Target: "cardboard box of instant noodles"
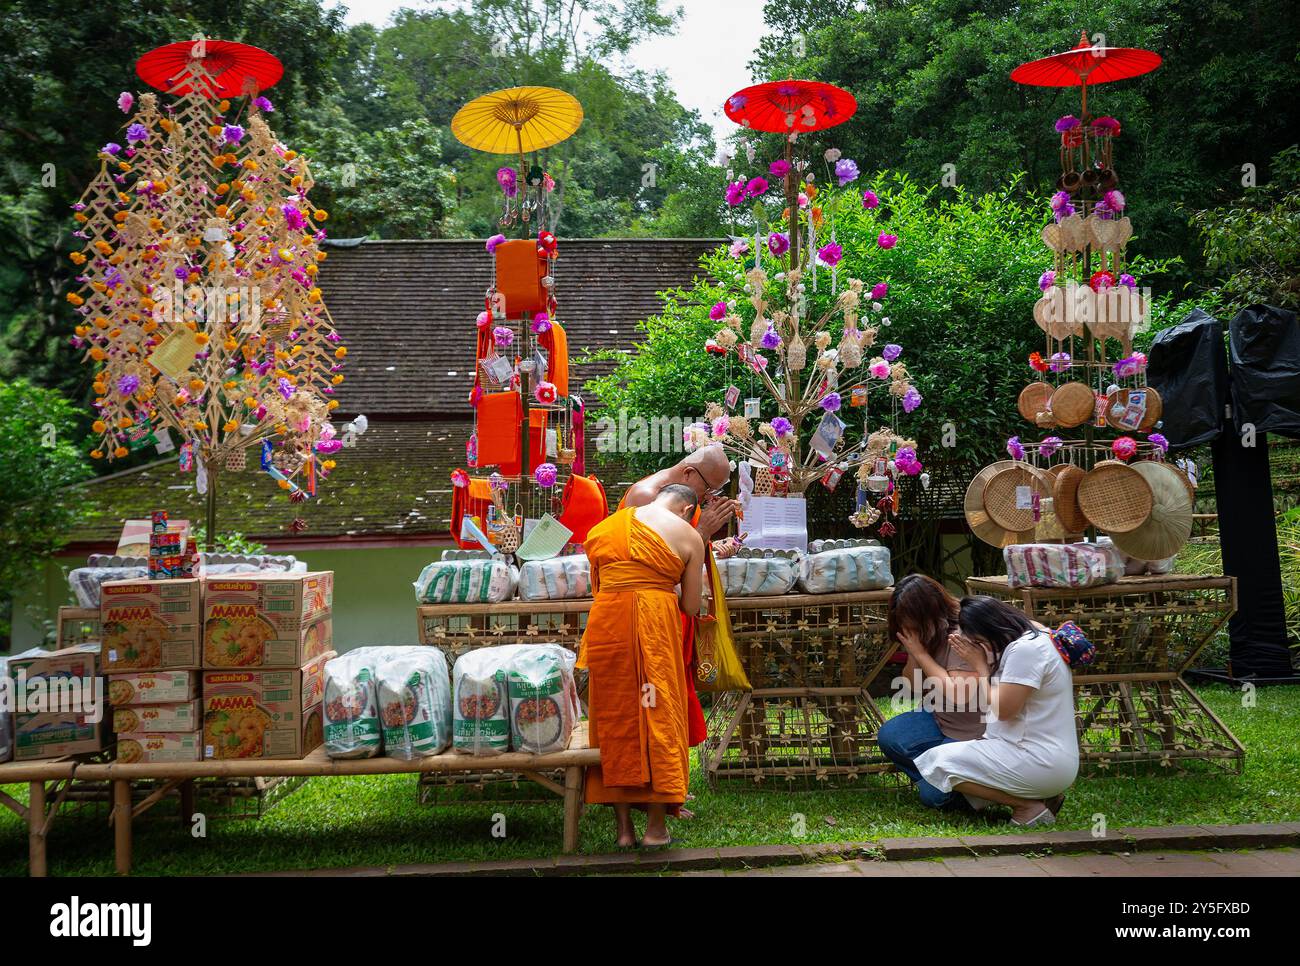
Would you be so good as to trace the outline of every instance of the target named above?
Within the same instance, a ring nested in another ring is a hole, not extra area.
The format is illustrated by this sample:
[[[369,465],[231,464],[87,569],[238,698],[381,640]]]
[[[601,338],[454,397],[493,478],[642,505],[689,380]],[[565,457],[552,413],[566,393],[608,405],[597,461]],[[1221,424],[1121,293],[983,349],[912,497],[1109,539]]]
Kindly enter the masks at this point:
[[[314,572],[302,574],[270,573],[240,574],[206,579],[204,587],[203,668],[228,668],[299,669],[330,649],[332,641],[333,572]]]
[[[197,669],[202,664],[200,651],[202,622],[200,580],[192,578],[108,581],[101,586],[101,665],[108,672],[154,669]]]
[[[300,759],[322,743],[323,738],[321,714],[325,664],[334,652],[327,652],[298,669],[210,669],[202,673],[203,759]]]

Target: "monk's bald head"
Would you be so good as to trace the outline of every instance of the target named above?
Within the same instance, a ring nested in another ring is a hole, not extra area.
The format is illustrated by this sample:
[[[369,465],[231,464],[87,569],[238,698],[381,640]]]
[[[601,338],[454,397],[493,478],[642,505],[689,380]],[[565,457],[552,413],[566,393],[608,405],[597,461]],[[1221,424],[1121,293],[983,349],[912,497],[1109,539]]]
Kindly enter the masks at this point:
[[[712,443],[695,450],[684,457],[679,464],[682,468],[694,471],[687,474],[690,486],[702,497],[709,492],[723,487],[730,481],[730,467],[728,458],[721,444]]]
[[[656,497],[655,502],[663,505],[673,513],[687,520],[692,518],[698,505],[698,497],[691,487],[681,484],[669,484],[660,489]]]

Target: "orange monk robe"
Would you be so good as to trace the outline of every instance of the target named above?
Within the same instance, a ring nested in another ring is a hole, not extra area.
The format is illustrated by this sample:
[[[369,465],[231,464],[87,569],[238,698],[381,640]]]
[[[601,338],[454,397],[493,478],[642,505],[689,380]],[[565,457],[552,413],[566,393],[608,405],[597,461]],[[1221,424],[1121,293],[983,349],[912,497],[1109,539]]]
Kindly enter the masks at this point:
[[[621,510],[592,528],[584,545],[591,567],[594,600],[583,637],[579,665],[588,669],[589,743],[601,750],[601,765],[589,771],[585,790],[587,803],[659,803],[675,807],[685,801],[689,779],[689,756],[685,667],[679,602],[675,590],[684,569],[680,558],[653,529],[636,519],[633,509]]]

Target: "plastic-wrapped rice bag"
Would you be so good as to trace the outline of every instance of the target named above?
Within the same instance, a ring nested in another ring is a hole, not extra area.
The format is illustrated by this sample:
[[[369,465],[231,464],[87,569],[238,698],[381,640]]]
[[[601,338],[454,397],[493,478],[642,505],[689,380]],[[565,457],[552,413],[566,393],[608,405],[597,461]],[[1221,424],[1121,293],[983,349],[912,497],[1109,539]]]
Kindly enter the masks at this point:
[[[887,547],[875,545],[860,545],[823,550],[806,557],[806,569],[799,582],[801,591],[812,594],[847,592],[881,589],[891,586],[893,582],[890,551]]]
[[[1007,566],[1009,586],[1017,588],[1026,586],[1077,589],[1113,582],[1124,575],[1125,566],[1122,555],[1114,547],[1088,543],[1071,544],[1029,544],[1011,545],[1003,549],[1004,560]]]
[[[104,566],[91,566],[76,568],[70,571],[68,575],[69,586],[81,608],[92,609],[101,607],[101,585],[106,581],[143,579],[149,575],[147,565],[114,567]]]
[[[323,722],[325,752],[330,758],[345,759],[374,757],[380,753],[382,742],[382,731],[375,666],[384,650],[380,648],[359,648],[327,661],[324,669]]]
[[[514,655],[526,645],[502,645],[479,648],[468,652],[458,658],[453,669],[454,703],[453,743],[457,750],[474,755],[497,755],[508,751],[510,740],[510,705],[507,682],[509,668]]]
[[[446,749],[451,739],[452,709],[450,680],[446,658],[440,649],[430,646],[384,648],[374,666],[385,756],[407,760],[435,755]]]
[[[1151,561],[1143,560],[1130,556],[1115,548],[1109,537],[1100,534],[1096,540],[1096,545],[1102,547],[1112,547],[1119,553],[1124,565],[1124,576],[1147,575],[1161,575],[1171,573],[1175,566],[1177,556]]]
[[[576,654],[557,644],[522,646],[509,662],[507,674],[512,742],[515,751],[536,754],[545,754],[567,749],[573,727],[580,714],[580,707],[573,677]]]
[[[803,565],[799,557],[774,556],[770,557],[748,556],[744,551],[732,558],[716,561],[726,597],[763,596],[778,596],[788,593],[798,580]]]
[[[414,585],[418,603],[428,604],[449,603],[496,603],[511,599],[514,595],[518,581],[518,570],[499,557],[488,559],[462,559],[433,561],[424,568]]]
[[[525,600],[547,600],[581,598],[591,595],[590,563],[584,553],[525,562],[519,571],[519,597]]]

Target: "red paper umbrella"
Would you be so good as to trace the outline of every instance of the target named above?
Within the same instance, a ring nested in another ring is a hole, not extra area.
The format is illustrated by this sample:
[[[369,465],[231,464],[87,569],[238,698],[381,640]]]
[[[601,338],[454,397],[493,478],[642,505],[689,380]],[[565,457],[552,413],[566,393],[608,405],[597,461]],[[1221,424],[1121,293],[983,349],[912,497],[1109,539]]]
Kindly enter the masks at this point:
[[[1076,48],[1022,64],[1010,73],[1011,79],[1019,83],[1035,86],[1063,87],[1092,85],[1136,77],[1156,69],[1162,62],[1160,55],[1144,49],[1094,46],[1084,32]]]
[[[178,95],[190,93],[193,88],[192,78],[199,69],[206,76],[198,85],[202,94],[212,97],[235,97],[258,93],[274,85],[283,75],[283,65],[275,56],[259,48],[241,43],[218,40],[176,42],[157,48],[140,57],[136,65],[137,74],[146,83],[165,92]]]
[[[856,112],[857,102],[849,92],[828,83],[802,80],[784,80],[750,86],[732,95],[724,105],[726,115],[738,124],[759,131],[777,133],[808,133],[833,127],[849,119]]]

